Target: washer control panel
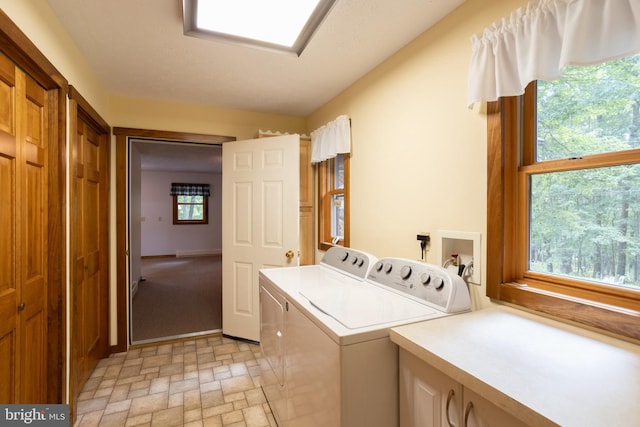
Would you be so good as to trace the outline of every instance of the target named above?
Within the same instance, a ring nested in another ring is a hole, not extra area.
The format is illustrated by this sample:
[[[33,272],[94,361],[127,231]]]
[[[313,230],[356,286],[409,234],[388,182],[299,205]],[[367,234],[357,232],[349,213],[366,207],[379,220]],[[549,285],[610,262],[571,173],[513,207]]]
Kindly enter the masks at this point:
[[[334,246],[329,249],[322,258],[321,264],[328,266],[362,280],[366,279],[369,272],[372,267],[377,261],[376,257],[368,253],[350,248],[346,248],[338,246]]]
[[[448,270],[435,265],[413,260],[400,258],[382,258],[375,263],[366,278],[368,282],[381,286],[448,313],[456,313],[469,311],[471,307],[469,291],[463,279]]]

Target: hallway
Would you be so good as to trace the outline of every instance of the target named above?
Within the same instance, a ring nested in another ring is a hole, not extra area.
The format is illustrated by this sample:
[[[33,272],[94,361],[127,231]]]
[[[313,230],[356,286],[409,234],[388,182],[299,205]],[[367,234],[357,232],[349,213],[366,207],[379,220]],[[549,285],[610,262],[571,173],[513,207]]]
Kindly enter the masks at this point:
[[[210,333],[219,332],[222,328],[222,255],[174,258],[143,258],[141,262],[141,273],[147,280],[140,282],[132,303],[131,319],[132,325],[132,339],[134,344],[161,339],[177,338],[182,335],[206,332]]]
[[[260,386],[259,346],[226,338],[218,334],[204,337],[149,346],[132,347],[128,352],[115,354],[100,361],[81,393],[78,402],[76,426],[200,426],[265,427],[276,426],[275,422]]]

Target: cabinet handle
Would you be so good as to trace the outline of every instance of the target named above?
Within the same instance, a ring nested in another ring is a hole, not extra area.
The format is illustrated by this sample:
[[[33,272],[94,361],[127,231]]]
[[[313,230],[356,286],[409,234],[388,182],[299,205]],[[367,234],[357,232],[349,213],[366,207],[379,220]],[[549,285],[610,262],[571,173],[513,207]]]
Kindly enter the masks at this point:
[[[449,427],[455,427],[455,424],[452,423],[450,417],[450,405],[455,395],[454,390],[450,389],[448,393],[447,399],[446,402],[446,419]]]
[[[473,404],[470,400],[467,405],[465,409],[464,418],[464,427],[468,427],[468,419],[473,408]]]

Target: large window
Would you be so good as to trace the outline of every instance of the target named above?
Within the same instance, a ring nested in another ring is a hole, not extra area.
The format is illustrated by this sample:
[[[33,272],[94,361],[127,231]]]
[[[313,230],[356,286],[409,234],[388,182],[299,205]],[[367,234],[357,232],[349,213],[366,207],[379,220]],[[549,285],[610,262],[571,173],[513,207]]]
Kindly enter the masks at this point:
[[[338,154],[337,157],[319,163],[318,167],[319,221],[319,249],[326,250],[332,246],[338,245],[348,247],[349,243],[349,154]]]
[[[488,255],[487,292],[490,297],[534,309],[630,337],[640,338],[638,323],[640,312],[640,175],[640,56],[632,56],[596,66],[568,68],[560,81],[531,83],[523,97],[504,98],[489,105]]]

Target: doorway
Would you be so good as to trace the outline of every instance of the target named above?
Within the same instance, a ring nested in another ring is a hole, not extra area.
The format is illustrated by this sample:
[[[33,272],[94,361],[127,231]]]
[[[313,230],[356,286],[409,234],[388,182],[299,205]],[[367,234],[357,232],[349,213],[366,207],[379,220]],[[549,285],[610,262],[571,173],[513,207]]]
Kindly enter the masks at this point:
[[[130,299],[131,343],[140,343],[199,335],[222,331],[222,273],[221,264],[222,242],[221,192],[222,178],[222,147],[218,144],[212,144],[130,139],[130,210],[130,254],[131,290]],[[182,209],[177,209],[177,201],[182,199],[199,199],[203,205],[186,204],[178,206],[185,209],[201,208],[200,220],[181,220]],[[207,195],[189,196],[172,195],[173,186],[178,183],[188,194],[191,185],[195,191],[206,187]]]
[[[218,144],[208,144],[137,139],[130,139],[129,191],[130,269],[130,334],[132,343],[136,344],[219,332],[222,328],[222,273],[221,264],[222,242],[221,192],[222,178],[222,147]],[[180,217],[195,208],[199,211],[197,220],[185,220]],[[188,195],[191,189],[198,190],[206,189],[206,195]],[[174,194],[174,187],[185,191],[185,195]],[[177,204],[197,199],[201,204]]]
[[[126,180],[118,172],[116,182],[118,202],[117,222],[118,248],[124,243],[128,257],[118,257],[118,278],[124,277],[125,286],[118,287],[118,348],[126,349],[128,343],[142,343],[209,333],[221,327],[220,313],[221,307],[221,267],[221,243],[215,234],[221,234],[221,167],[216,162],[222,143],[236,138],[116,128],[116,163],[120,169],[124,164]],[[209,225],[173,225],[173,198],[170,194],[172,182],[195,182],[208,184],[211,188]],[[122,235],[122,225],[126,225],[124,239]]]

